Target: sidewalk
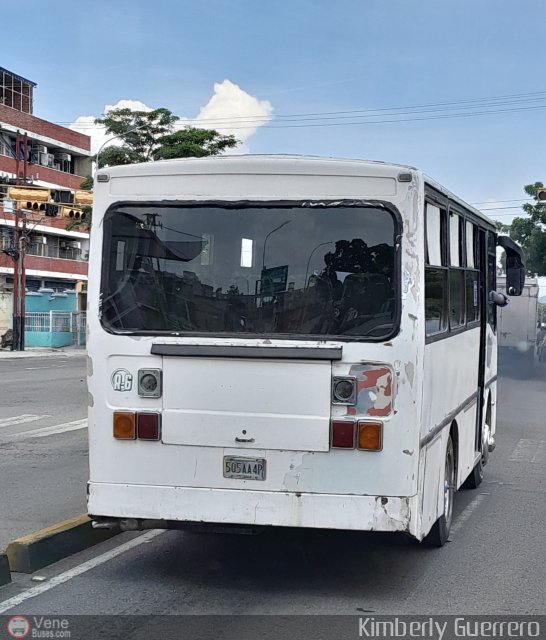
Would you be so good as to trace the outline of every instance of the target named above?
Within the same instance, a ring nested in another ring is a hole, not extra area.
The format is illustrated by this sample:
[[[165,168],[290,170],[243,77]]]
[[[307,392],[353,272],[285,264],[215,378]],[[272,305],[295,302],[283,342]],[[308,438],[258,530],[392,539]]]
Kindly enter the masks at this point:
[[[12,351],[9,349],[0,349],[0,360],[8,359],[46,357],[61,357],[66,358],[68,357],[87,356],[86,348],[82,347],[45,348],[32,347],[30,348],[26,348],[25,351]]]

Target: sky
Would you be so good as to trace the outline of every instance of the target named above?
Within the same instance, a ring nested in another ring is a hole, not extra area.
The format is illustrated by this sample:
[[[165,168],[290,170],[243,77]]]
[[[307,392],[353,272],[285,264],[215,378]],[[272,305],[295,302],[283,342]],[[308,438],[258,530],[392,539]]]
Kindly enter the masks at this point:
[[[105,137],[93,128],[93,119],[118,104],[147,108],[166,107],[191,124],[213,127],[241,139],[240,151],[255,153],[291,153],[391,161],[416,166],[492,217],[509,223],[524,198],[523,185],[546,180],[544,153],[546,149],[546,30],[546,4],[541,0],[459,0],[450,3],[431,0],[279,0],[268,2],[249,0],[89,0],[84,3],[71,0],[26,0],[24,14],[16,2],[2,7],[3,24],[20,26],[4,30],[0,65],[36,82],[35,115],[93,134],[95,150]]]

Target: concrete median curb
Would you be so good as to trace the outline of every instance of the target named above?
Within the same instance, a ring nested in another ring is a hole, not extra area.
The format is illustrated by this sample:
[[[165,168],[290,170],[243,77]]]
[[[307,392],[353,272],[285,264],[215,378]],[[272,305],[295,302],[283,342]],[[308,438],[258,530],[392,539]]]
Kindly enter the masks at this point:
[[[120,533],[120,529],[92,529],[91,521],[87,515],[83,515],[65,521],[15,540],[8,545],[6,552],[9,562],[9,567],[12,572],[31,573],[106,540]]]
[[[11,582],[11,576],[9,564],[8,562],[8,558],[6,554],[0,554],[0,586],[7,584]]]

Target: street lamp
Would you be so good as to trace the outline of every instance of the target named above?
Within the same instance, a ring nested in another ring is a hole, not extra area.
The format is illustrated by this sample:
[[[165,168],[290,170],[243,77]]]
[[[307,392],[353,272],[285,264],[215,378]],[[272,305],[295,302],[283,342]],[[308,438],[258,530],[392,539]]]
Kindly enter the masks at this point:
[[[266,246],[268,238],[274,233],[282,228],[291,222],[291,220],[286,220],[280,225],[272,230],[265,236],[264,241],[263,253],[262,268],[262,273],[265,269],[265,264]]]
[[[116,135],[104,141],[95,155],[95,174],[99,168],[99,155],[106,145],[114,140],[121,138],[129,134],[139,130],[150,126],[148,122],[147,124],[140,125],[122,133]]]
[[[335,241],[329,241],[321,243],[314,247],[309,256],[308,262],[307,263],[305,276],[304,287],[306,289],[308,288],[307,281],[308,272],[312,257],[315,251],[322,246],[328,245],[333,243]]]

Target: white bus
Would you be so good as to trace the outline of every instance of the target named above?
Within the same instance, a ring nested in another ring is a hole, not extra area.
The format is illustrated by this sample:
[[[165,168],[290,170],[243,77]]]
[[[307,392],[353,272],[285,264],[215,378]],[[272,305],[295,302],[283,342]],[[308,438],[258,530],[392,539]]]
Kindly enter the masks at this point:
[[[455,492],[464,482],[477,487],[494,440],[496,404],[496,301],[496,231],[491,221],[415,169],[392,164],[299,157],[233,156],[160,162],[98,170],[95,182],[89,289],[89,393],[90,481],[88,487],[88,511],[98,528],[120,525],[123,530],[201,526],[257,529],[270,526],[401,532],[440,546],[448,538]],[[522,256],[517,245],[506,238],[509,294],[519,295],[522,283]]]

